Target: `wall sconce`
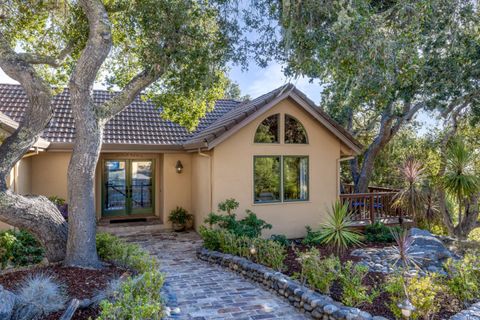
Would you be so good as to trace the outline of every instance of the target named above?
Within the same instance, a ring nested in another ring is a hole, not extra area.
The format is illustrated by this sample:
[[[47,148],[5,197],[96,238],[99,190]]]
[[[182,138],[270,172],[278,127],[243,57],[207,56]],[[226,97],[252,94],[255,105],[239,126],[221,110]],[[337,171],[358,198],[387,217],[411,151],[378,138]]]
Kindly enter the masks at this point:
[[[175,167],[176,168],[176,172],[179,174],[182,173],[183,169],[183,166],[180,160],[178,160]]]

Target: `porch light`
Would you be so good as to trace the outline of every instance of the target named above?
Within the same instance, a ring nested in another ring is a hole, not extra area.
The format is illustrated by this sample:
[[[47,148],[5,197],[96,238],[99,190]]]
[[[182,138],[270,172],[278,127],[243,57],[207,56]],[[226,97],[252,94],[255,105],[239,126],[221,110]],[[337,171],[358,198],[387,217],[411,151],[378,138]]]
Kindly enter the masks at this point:
[[[182,173],[183,169],[183,166],[180,160],[178,160],[176,164],[176,167],[175,167],[178,174]]]
[[[412,313],[415,309],[415,308],[408,298],[402,302],[397,305],[401,310],[402,314],[405,318],[405,319],[409,319]]]

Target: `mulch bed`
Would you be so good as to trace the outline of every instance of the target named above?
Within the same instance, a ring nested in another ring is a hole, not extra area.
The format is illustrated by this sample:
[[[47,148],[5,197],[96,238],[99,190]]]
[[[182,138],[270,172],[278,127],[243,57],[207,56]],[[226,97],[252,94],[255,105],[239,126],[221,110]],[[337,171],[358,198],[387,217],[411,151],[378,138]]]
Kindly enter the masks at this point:
[[[21,271],[11,272],[0,275],[0,283],[5,289],[14,291],[23,281],[26,277],[36,274],[43,274],[50,275],[60,283],[65,285],[70,299],[75,298],[80,300],[93,297],[98,292],[106,287],[110,280],[117,278],[126,272],[130,272],[126,269],[109,265],[100,270],[96,270],[68,267],[64,267],[60,265],[52,265]],[[92,307],[84,309],[78,309],[72,319],[79,320],[86,320],[90,318],[95,319],[99,312],[98,307]],[[50,315],[43,320],[55,320],[60,318],[64,311],[61,311]]]
[[[366,311],[375,316],[382,316],[391,319],[396,319],[387,306],[387,304],[390,299],[389,294],[383,292],[370,304],[366,303],[358,306],[362,310]],[[287,269],[283,272],[288,275],[291,276],[296,273],[300,273],[301,269],[299,262],[297,260],[296,250],[304,252],[311,248],[301,243],[301,240],[294,240],[295,251],[291,246],[288,247],[287,256],[284,262]],[[386,277],[384,273],[369,272],[362,283],[372,289],[376,287],[381,289]],[[340,261],[343,263],[350,260],[356,262],[362,260],[358,257],[350,255],[352,251],[359,247],[346,249],[339,257]],[[341,301],[342,293],[342,289],[340,284],[336,282],[332,286],[330,296],[337,301]],[[442,308],[439,313],[435,314],[432,319],[448,319],[456,313],[448,310],[446,308]],[[336,255],[335,251],[328,247],[320,245],[315,247],[319,250],[321,257],[328,257],[331,255]],[[361,247],[370,248],[382,248],[394,245],[393,243],[364,243]]]

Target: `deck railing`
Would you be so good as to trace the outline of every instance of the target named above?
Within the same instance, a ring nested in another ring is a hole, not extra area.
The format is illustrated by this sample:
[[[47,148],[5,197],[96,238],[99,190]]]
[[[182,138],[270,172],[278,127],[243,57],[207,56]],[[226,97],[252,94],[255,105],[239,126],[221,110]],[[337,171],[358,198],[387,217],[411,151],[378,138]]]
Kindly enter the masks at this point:
[[[397,192],[400,190],[386,187],[373,186],[370,186],[368,187],[368,191],[369,193],[388,192]],[[352,184],[343,184],[343,192],[341,193],[349,194],[353,194],[354,192],[354,185]]]
[[[386,192],[355,193],[341,194],[340,197],[342,203],[348,202],[349,209],[352,213],[352,218],[354,222],[365,224],[372,224],[376,221],[381,221],[388,224],[403,223],[404,219],[408,218],[402,209],[393,205],[394,198],[397,192]]]

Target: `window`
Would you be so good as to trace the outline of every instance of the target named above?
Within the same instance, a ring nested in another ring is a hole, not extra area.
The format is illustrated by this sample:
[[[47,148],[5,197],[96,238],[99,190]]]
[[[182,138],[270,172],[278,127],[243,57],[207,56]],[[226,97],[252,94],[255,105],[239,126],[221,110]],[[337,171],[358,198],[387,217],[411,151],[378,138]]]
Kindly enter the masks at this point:
[[[309,198],[308,184],[309,180],[309,173],[308,169],[309,165],[307,156],[254,156],[254,203],[260,203],[298,201],[307,201]]]
[[[255,203],[270,202],[277,202],[281,201],[280,195],[281,195],[280,187],[281,181],[281,172],[280,157],[276,156],[256,156],[254,159],[254,191]]]
[[[280,118],[279,114],[269,116],[269,117],[262,121],[262,122],[258,127],[255,134],[254,143],[279,143],[279,122]]]
[[[307,139],[307,135],[305,129],[301,123],[295,118],[285,113],[285,143],[294,144],[304,144],[308,143]]]
[[[284,156],[283,159],[283,181],[284,179],[283,197],[284,201],[303,201],[308,200],[308,157],[302,156]]]

